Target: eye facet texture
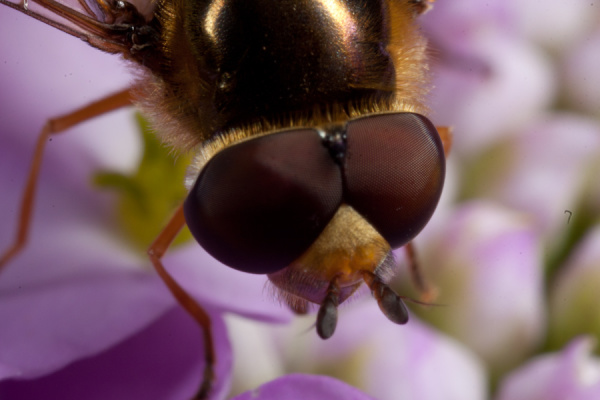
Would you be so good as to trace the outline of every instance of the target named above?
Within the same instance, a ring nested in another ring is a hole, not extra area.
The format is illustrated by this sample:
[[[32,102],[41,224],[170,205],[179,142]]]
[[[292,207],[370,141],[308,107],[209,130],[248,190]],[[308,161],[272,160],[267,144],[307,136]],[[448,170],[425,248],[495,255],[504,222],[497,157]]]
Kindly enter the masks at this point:
[[[341,171],[322,144],[321,139],[314,130],[303,129],[278,133],[246,141],[223,150],[210,160],[201,173],[186,200],[185,207],[186,221],[197,241],[213,256],[228,266],[251,273],[270,273],[283,268],[297,258],[310,246],[334,215],[342,199]]]
[[[388,242],[392,248],[397,248],[405,244],[417,235],[428,222],[436,207],[442,190],[445,173],[445,159],[442,145],[436,130],[430,121],[421,115],[409,113],[379,115],[360,119],[349,123],[347,131],[347,146],[344,179],[345,183],[344,200],[373,225]]]
[[[187,224],[197,241],[213,256],[228,266],[250,273],[271,273],[284,268],[307,250],[320,234],[342,203],[349,204],[377,229],[393,249],[402,246],[418,234],[432,215],[441,194],[445,170],[443,147],[434,126],[423,116],[411,112],[370,116],[350,121],[346,126],[344,159],[335,161],[316,129],[301,129],[285,131],[251,139],[222,150],[206,164],[189,194],[184,207]]]

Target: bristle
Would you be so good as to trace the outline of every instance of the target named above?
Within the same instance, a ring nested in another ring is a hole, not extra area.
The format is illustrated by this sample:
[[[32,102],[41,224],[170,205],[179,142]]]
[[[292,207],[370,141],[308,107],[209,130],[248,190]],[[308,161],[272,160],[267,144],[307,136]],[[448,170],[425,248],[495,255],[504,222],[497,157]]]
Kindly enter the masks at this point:
[[[288,307],[297,314],[305,314],[314,310],[317,307],[314,304],[310,303],[306,300],[292,294],[275,286],[271,281],[265,281],[265,290],[269,296],[276,302],[280,304]]]
[[[180,151],[194,151],[196,155],[188,173],[187,186],[191,186],[201,169],[212,156],[224,148],[249,138],[267,134],[294,127],[311,127],[343,121],[367,115],[391,112],[412,112],[427,114],[427,109],[424,103],[429,87],[428,76],[426,42],[414,20],[415,12],[402,1],[389,0],[386,4],[389,15],[389,42],[387,49],[392,61],[395,73],[395,85],[389,88],[376,87],[383,81],[377,75],[381,68],[377,65],[370,65],[362,81],[350,85],[359,89],[373,89],[392,92],[393,96],[367,96],[349,103],[315,104],[310,108],[237,124],[223,131],[219,131],[213,114],[210,93],[211,82],[202,74],[202,59],[195,56],[181,29],[183,1],[158,1],[156,16],[161,22],[161,43],[164,62],[163,71],[154,71],[141,79],[137,89],[138,104],[163,142]],[[379,41],[377,34],[366,29],[366,40]],[[374,26],[373,21],[363,20],[360,25],[366,27]],[[366,54],[364,59],[368,61],[370,57]]]
[[[392,280],[397,273],[399,268],[399,266],[394,256],[393,252],[390,251],[375,270],[375,273],[383,282],[388,283]]]
[[[396,95],[395,108],[399,111],[409,111],[426,115],[428,110],[425,104],[425,98],[430,89],[429,69],[427,62],[427,43],[414,19],[413,12],[403,2],[395,1],[388,1],[391,19],[391,35],[388,50],[392,56],[396,73]]]

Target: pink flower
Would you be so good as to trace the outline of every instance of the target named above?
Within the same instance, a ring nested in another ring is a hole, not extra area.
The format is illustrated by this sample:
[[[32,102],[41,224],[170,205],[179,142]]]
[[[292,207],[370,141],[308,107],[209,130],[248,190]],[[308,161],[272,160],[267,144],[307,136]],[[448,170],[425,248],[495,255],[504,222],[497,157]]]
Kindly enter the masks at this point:
[[[421,251],[425,275],[440,291],[440,296],[435,302],[441,305],[427,308],[419,307],[414,308],[423,318],[459,340],[478,354],[492,370],[504,370],[529,355],[538,344],[543,334],[545,315],[542,274],[542,256],[539,237],[530,219],[525,215],[489,202],[472,202],[463,205],[445,222],[444,226]]]
[[[486,185],[487,194],[514,208],[528,213],[534,217],[537,229],[547,241],[553,243],[563,235],[568,222],[568,214],[564,212],[578,213],[577,206],[589,202],[585,199],[597,184],[595,177],[598,159],[600,155],[600,124],[595,120],[571,113],[555,113],[542,116],[537,122],[522,130],[519,136],[514,138],[507,144],[510,150],[503,171],[499,171],[494,182]]]
[[[600,47],[600,29],[596,29],[585,36],[568,48],[563,60],[563,74],[565,81],[565,88],[571,105],[575,108],[594,115],[600,115],[600,91],[596,89],[600,86],[600,74],[597,73],[600,68],[600,55],[598,51]]]
[[[298,320],[292,326],[272,326],[262,334],[271,334],[271,342],[277,351],[273,354],[280,354],[279,363],[284,370],[305,373],[316,373],[328,371],[379,400],[409,399],[422,400],[481,400],[485,396],[487,379],[482,364],[469,349],[414,318],[406,325],[400,326],[390,323],[381,312],[374,300],[367,296],[340,308],[339,320],[335,335],[326,341],[322,341],[311,332],[306,332],[314,322],[314,315]]]
[[[555,51],[565,50],[586,33],[596,22],[598,3],[594,1],[577,1],[569,2],[561,0],[547,0],[543,2],[511,0],[506,2],[514,19],[514,29],[519,36]]]
[[[233,398],[232,400],[278,400],[282,399],[291,400],[302,400],[307,399],[322,400],[368,400],[372,398],[362,393],[351,386],[330,377],[298,374],[293,374],[278,379],[263,385],[256,389],[247,392]]]
[[[431,96],[432,117],[436,124],[452,126],[455,132],[455,136],[451,158],[469,158],[497,142],[532,120],[549,105],[557,89],[555,75],[549,60],[538,48],[514,35],[510,28],[514,23],[510,9],[501,2],[484,2],[468,0],[459,2],[437,2],[435,11],[426,15],[425,22],[432,45],[433,74],[435,87]]]
[[[538,356],[522,367],[511,373],[501,385],[497,400],[595,400],[600,398],[600,359],[590,356],[595,342],[589,338],[582,337],[574,339],[561,353]]]

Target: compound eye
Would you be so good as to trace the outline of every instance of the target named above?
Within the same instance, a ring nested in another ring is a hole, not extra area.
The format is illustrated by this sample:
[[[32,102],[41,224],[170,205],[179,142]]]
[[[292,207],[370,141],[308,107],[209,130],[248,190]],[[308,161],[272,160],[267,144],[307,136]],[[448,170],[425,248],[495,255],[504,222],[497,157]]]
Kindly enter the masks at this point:
[[[398,248],[414,238],[426,224],[435,210],[442,191],[445,173],[445,158],[442,144],[436,129],[428,119],[418,114],[410,113],[400,113],[371,116],[349,122],[347,130],[347,148],[345,168],[346,191],[344,200],[370,222],[388,242],[392,248]]]
[[[342,193],[341,171],[332,159],[315,130],[303,129],[277,133],[242,142],[223,150],[213,157],[203,169],[185,201],[184,209],[187,224],[199,244],[214,257],[228,266],[246,272],[263,274],[275,272],[285,267],[302,254],[313,243],[330,220],[341,203]]]

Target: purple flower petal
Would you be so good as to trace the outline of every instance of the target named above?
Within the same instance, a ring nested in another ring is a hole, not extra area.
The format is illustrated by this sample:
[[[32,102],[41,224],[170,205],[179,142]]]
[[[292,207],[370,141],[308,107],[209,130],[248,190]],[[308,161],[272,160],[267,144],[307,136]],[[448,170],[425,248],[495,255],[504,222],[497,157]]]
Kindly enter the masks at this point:
[[[600,113],[600,77],[598,73],[600,69],[600,55],[598,51],[600,47],[600,28],[596,30],[583,38],[566,52],[563,69],[566,82],[565,88],[570,100],[570,105],[577,109],[597,115]]]
[[[472,202],[462,206],[448,222],[438,238],[422,251],[422,264],[426,269],[425,274],[440,290],[440,297],[436,301],[444,305],[422,313],[423,317],[469,346],[495,369],[503,369],[519,361],[537,345],[543,333],[545,315],[542,275],[542,256],[539,237],[532,223],[525,215],[486,202]]]
[[[556,354],[539,356],[509,375],[501,384],[497,400],[597,400],[600,396],[600,359],[590,356],[593,346],[593,341],[584,337],[572,341],[561,353]]]
[[[110,224],[106,198],[93,196],[88,181],[93,162],[81,157],[81,148],[70,144],[65,150],[77,150],[73,158],[51,153],[46,157],[28,247],[6,267],[0,276],[0,317],[6,323],[0,324],[0,361],[3,379],[9,376],[33,377],[60,368],[78,358],[98,353],[131,335],[153,321],[175,303],[157,277],[139,269],[140,260],[125,249],[114,233],[106,229]],[[16,128],[4,131],[0,148],[0,183],[3,194],[0,198],[3,222],[0,226],[0,242],[2,251],[14,238],[21,192],[33,145],[19,124],[9,125],[5,128]]]
[[[173,309],[145,329],[121,343],[96,356],[80,360],[50,375],[32,380],[16,380],[0,383],[0,397],[17,400],[39,398],[68,399],[129,400],[133,399],[160,400],[190,399],[197,390],[202,377],[204,367],[201,334],[194,321],[180,309]],[[231,361],[231,353],[223,322],[217,314],[212,314],[212,320],[217,360],[216,375],[217,379],[210,399],[222,399],[228,390]]]
[[[81,162],[75,167],[67,168],[71,161],[51,154],[46,160],[48,176],[42,178],[28,247],[6,267],[0,276],[0,318],[7,323],[0,324],[0,361],[3,379],[10,376],[33,377],[60,368],[78,358],[95,354],[130,336],[156,319],[173,305],[174,301],[156,276],[140,269],[140,260],[123,246],[113,232],[107,229],[108,204],[106,199],[94,197],[89,187],[81,183],[89,178],[80,174],[91,169],[90,161]],[[13,238],[17,220],[16,210],[31,148],[27,147],[23,136],[16,136],[14,130],[4,134],[0,154],[0,182],[7,196],[0,196],[0,209],[11,216],[0,227],[0,242],[4,248]]]
[[[556,52],[567,48],[588,29],[596,23],[598,15],[598,3],[594,4],[594,1],[576,1],[570,2],[562,0],[526,1],[512,0],[505,2],[512,12],[514,22],[513,27],[519,35],[528,40],[536,42]]]
[[[174,305],[158,279],[145,273],[123,271],[122,273],[87,274],[38,285],[26,285],[9,290],[3,290],[0,294],[0,319],[5,322],[0,325],[0,378],[14,377],[33,378],[60,368],[76,359],[99,353],[143,328]]]
[[[450,2],[436,2],[432,10],[423,16],[420,21],[424,26],[428,35],[432,36],[434,40],[454,41],[457,45],[475,36],[481,36],[490,31],[499,31],[510,33],[514,30],[514,17],[512,8],[504,1],[498,1],[482,2],[478,0],[457,0]]]
[[[455,132],[453,154],[472,156],[529,121],[550,104],[557,88],[554,73],[548,59],[539,49],[515,36],[513,10],[504,2],[483,2],[475,0],[461,0],[449,2],[438,2],[432,11],[423,18],[434,54],[431,61],[435,88],[431,94],[430,108],[433,120],[440,125],[452,126]]]
[[[549,105],[554,96],[556,87],[554,74],[548,61],[540,51],[526,42],[521,42],[509,36],[493,33],[474,38],[465,49],[455,46],[439,50],[447,55],[439,63],[433,66],[436,88],[432,94],[430,105],[433,118],[437,124],[453,126],[456,134],[453,146],[453,154],[472,155],[501,139],[535,118],[535,116]]]
[[[445,400],[449,399],[480,400],[485,397],[486,377],[482,365],[472,352],[453,340],[431,329],[412,316],[408,324],[401,326],[391,323],[381,312],[374,299],[367,297],[341,308],[337,328],[333,337],[323,342],[312,330],[305,332],[307,324],[314,324],[314,315],[303,321],[304,329],[298,324],[287,327],[277,327],[276,344],[283,355],[287,370],[304,372],[335,371],[335,376],[348,382],[379,400],[409,399],[414,400]]]
[[[219,262],[206,253],[198,244],[194,243],[180,249],[165,257],[165,265],[177,266],[169,269],[175,278],[185,289],[202,303],[227,312],[233,312],[254,319],[272,322],[288,322],[292,316],[291,311],[272,297],[266,289],[267,279],[264,275],[247,274],[233,269]]]
[[[23,161],[28,162],[33,151],[33,142],[47,118],[65,114],[93,101],[125,88],[132,82],[132,75],[121,58],[115,55],[109,55],[91,47],[82,41],[21,13],[4,6],[0,9],[0,52],[0,124],[3,141],[6,135],[14,135],[28,141],[28,152]],[[67,133],[56,136],[47,148],[49,153],[58,148],[64,143],[76,143],[85,146],[77,150],[68,148],[61,153],[66,162],[79,162],[85,160],[113,167],[115,162],[122,168],[136,165],[138,153],[134,146],[139,143],[130,109],[110,113],[110,118],[102,118],[71,128]],[[120,145],[112,145],[116,140]]]
[[[591,179],[592,168],[600,156],[600,125],[595,120],[568,113],[548,115],[523,131],[519,137],[514,139],[513,165],[506,165],[507,176],[495,183],[494,196],[513,207],[524,211],[535,217],[537,228],[548,239],[554,240],[564,233],[567,220],[564,211],[569,210],[576,212],[574,208],[581,200],[581,196],[586,193],[589,185],[597,186],[597,180]]]
[[[258,388],[235,397],[231,400],[296,400],[294,399],[303,400],[307,399],[316,400],[368,400],[372,398],[359,391],[359,390],[347,384],[330,377],[313,375],[299,374],[292,374],[277,379],[263,385]]]

